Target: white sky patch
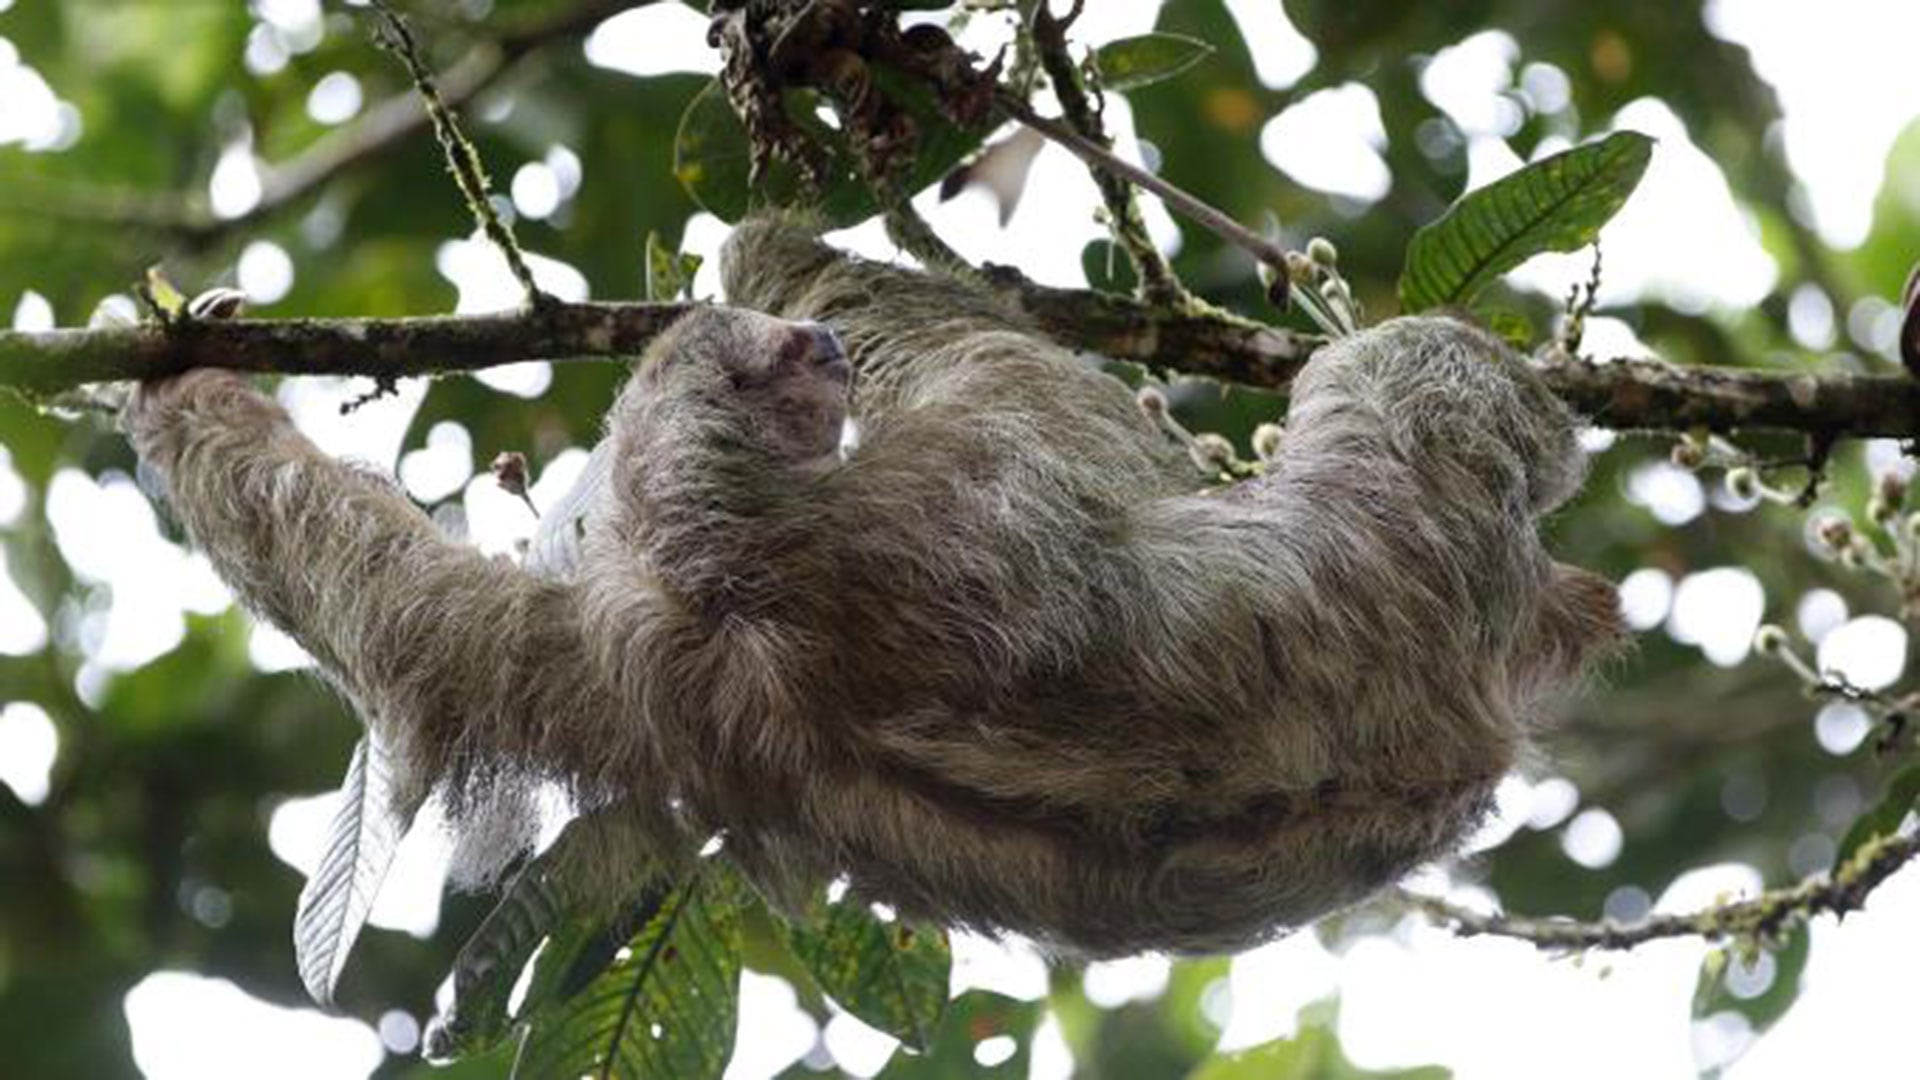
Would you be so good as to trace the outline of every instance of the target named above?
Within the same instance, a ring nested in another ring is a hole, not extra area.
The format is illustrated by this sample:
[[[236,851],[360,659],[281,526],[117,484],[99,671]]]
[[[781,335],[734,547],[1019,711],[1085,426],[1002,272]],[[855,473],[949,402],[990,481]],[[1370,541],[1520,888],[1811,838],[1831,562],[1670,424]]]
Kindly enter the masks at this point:
[[[414,499],[427,504],[435,503],[459,491],[474,474],[472,439],[465,427],[455,421],[442,421],[434,424],[427,434],[423,448],[406,453],[399,462],[398,473],[400,480]]]
[[[559,453],[547,464],[529,490],[529,496],[543,512],[552,506],[571,489],[584,471],[590,455],[586,449],[573,447]]]
[[[315,122],[329,126],[344,123],[359,113],[363,103],[363,93],[358,79],[348,72],[336,71],[325,75],[316,82],[309,93],[306,105],[307,113]]]
[[[585,42],[585,56],[592,65],[642,77],[673,73],[717,74],[720,67],[718,52],[707,44],[708,17],[681,3],[656,3],[631,9],[606,20],[593,30]]]
[[[1117,960],[1101,961],[1088,964],[1083,975],[1083,989],[1089,1001],[1099,1008],[1112,1009],[1131,1002],[1142,1002],[1155,1000],[1165,991],[1172,966],[1166,957],[1156,954],[1144,954]]]
[[[1031,945],[1012,937],[1000,941],[967,931],[957,931],[950,935],[952,959],[950,995],[956,997],[970,989],[985,989],[1024,1001],[1037,1001],[1048,994],[1048,974],[1046,964]]]
[[[534,220],[542,220],[552,215],[560,206],[562,198],[559,180],[552,169],[542,160],[524,163],[515,173],[510,184],[511,195],[517,212],[524,217]]]
[[[1882,690],[1898,681],[1904,669],[1909,636],[1901,624],[1884,616],[1870,614],[1853,619],[1833,629],[1820,640],[1817,653],[1817,662],[1820,672],[1838,674],[1854,685],[1866,690]]]
[[[1514,84],[1514,67],[1520,56],[1520,47],[1510,34],[1502,30],[1488,30],[1473,35],[1436,53],[1419,74],[1421,92],[1467,135],[1507,136],[1517,132],[1525,116],[1517,103],[1505,94]]]
[[[1297,1034],[1299,1009],[1334,992],[1339,986],[1341,960],[1325,948],[1312,932],[1299,932],[1234,956],[1229,971],[1230,1017],[1221,1034],[1218,1049],[1226,1053]]]
[[[1632,572],[1618,584],[1618,588],[1623,618],[1631,629],[1642,631],[1656,627],[1666,619],[1671,607],[1674,590],[1673,579],[1667,572],[1656,568],[1642,568]]]
[[[259,672],[270,673],[309,669],[316,666],[316,661],[292,638],[269,622],[255,620],[250,627],[248,642],[248,656],[250,664]]]
[[[367,402],[348,414],[341,413],[342,405],[358,399],[373,388],[372,380],[364,378],[306,377],[281,380],[276,389],[278,400],[288,409],[298,429],[329,455],[363,462],[382,470],[392,470],[404,438],[429,384],[423,379],[401,379],[396,392]]]
[[[899,1045],[898,1040],[868,1025],[835,1005],[823,1032],[823,1040],[835,1063],[848,1074],[862,1078],[874,1076],[884,1067]]]
[[[236,265],[236,277],[250,304],[261,306],[271,305],[283,299],[291,290],[295,280],[295,269],[293,261],[283,247],[271,241],[262,239],[251,242],[243,250]]]
[[[81,623],[81,645],[90,661],[110,671],[130,671],[174,649],[185,635],[183,612],[215,613],[227,607],[228,595],[209,574],[206,563],[162,538],[154,511],[145,496],[124,476],[112,473],[99,482],[76,469],[63,469],[52,478],[46,500],[46,515],[63,558],[82,582],[108,587],[91,601]]]
[[[1847,620],[1848,608],[1846,601],[1840,594],[1830,589],[1819,588],[1810,590],[1803,595],[1796,606],[1796,622],[1802,636],[1816,645],[1829,633]]]
[[[259,203],[264,191],[261,168],[252,151],[251,137],[236,140],[221,153],[209,179],[209,205],[216,216],[225,219],[239,218],[249,212]]]
[[[1300,33],[1285,13],[1283,5],[1262,0],[1226,0],[1226,5],[1252,57],[1257,78],[1270,89],[1287,89],[1314,68],[1319,54],[1312,42]]]
[[[724,1074],[724,1080],[758,1080],[776,1075],[806,1055],[814,1046],[820,1030],[813,1019],[798,1006],[797,997],[791,985],[782,978],[744,969],[741,973],[737,1031],[734,1054]]]
[[[158,971],[141,980],[125,995],[123,1007],[130,1030],[134,1062],[148,1080],[247,1080],[262,1075],[263,1063],[271,1063],[271,1074],[285,1080],[336,1080],[369,1075],[382,1061],[385,1053],[375,1032],[360,1021],[326,1015],[311,1009],[289,1009],[254,998],[229,981],[186,972]]]
[[[30,152],[56,151],[70,147],[80,136],[82,127],[80,113],[74,105],[61,99],[35,69],[22,63],[17,48],[4,37],[0,37],[0,146],[18,145]]]
[[[1577,864],[1590,869],[1604,868],[1617,859],[1623,847],[1624,834],[1616,818],[1606,810],[1595,807],[1583,810],[1568,822],[1561,836],[1561,845],[1565,854]]]
[[[1604,261],[1599,301],[1601,307],[1631,304],[1647,298],[1658,298],[1681,310],[1702,311],[1715,306],[1731,310],[1752,307],[1772,288],[1778,271],[1758,241],[1757,227],[1735,202],[1720,168],[1691,141],[1683,124],[1666,104],[1648,97],[1629,104],[1613,117],[1614,129],[1639,131],[1657,139],[1650,165],[1639,187],[1599,235]],[[1511,284],[1563,298],[1571,282],[1587,280],[1591,269],[1591,251],[1536,256],[1507,276]]]
[[[1764,610],[1765,596],[1758,579],[1744,567],[1722,567],[1687,575],[1678,585],[1667,626],[1670,636],[1679,643],[1697,645],[1711,662],[1723,667],[1733,666],[1745,659]]]
[[[1837,756],[1844,756],[1856,750],[1872,729],[1872,721],[1869,715],[1857,705],[1845,702],[1832,702],[1822,706],[1815,716],[1814,723],[1816,740],[1827,753]]]
[[[1579,806],[1580,794],[1578,787],[1565,777],[1546,777],[1532,786],[1531,802],[1526,823],[1529,828],[1540,832],[1555,827],[1567,818]]]
[[[1374,92],[1358,82],[1348,84],[1315,92],[1288,107],[1265,125],[1260,136],[1261,151],[1267,160],[1304,186],[1370,203],[1386,195],[1393,179],[1381,153],[1387,145],[1387,136]]]
[[[524,293],[499,250],[477,231],[469,237],[443,242],[436,252],[436,268],[458,291],[456,314],[477,314],[510,310],[524,303]],[[529,252],[526,261],[537,285],[555,298],[570,302],[589,300],[589,284],[577,269],[561,261]]]
[[[44,295],[30,289],[24,291],[15,307],[12,318],[12,328],[17,331],[32,332],[51,330],[55,325],[55,316],[50,303]]]
[[[27,702],[10,702],[0,707],[0,782],[8,786],[20,801],[34,807],[45,800],[49,790],[51,770],[57,758],[59,743],[58,733],[48,714],[40,706]]]
[[[1920,82],[1904,75],[1912,70],[1914,42],[1920,41],[1920,6],[1900,0],[1830,0],[1820,6],[1818,19],[1766,0],[1712,0],[1705,7],[1704,18],[1711,32],[1748,47],[1757,73],[1776,88],[1783,108],[1782,136],[1788,160],[1806,187],[1814,224],[1826,242],[1843,250],[1858,245],[1866,236],[1886,154],[1899,131],[1920,112]]]
[[[1699,480],[1692,472],[1663,459],[1641,463],[1626,476],[1625,495],[1629,502],[1645,507],[1663,524],[1671,526],[1682,525],[1700,515],[1705,510],[1705,493]]]
[[[537,528],[537,519],[521,499],[505,491],[490,473],[476,475],[466,484],[463,502],[469,541],[485,554],[512,554],[519,542],[530,540]]]

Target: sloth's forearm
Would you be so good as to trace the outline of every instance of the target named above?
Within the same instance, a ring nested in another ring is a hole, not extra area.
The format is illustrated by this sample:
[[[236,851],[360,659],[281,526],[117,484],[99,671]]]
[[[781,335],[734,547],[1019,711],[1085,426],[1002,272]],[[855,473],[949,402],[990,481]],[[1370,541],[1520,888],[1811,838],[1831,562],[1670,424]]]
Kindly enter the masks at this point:
[[[418,774],[429,780],[456,758],[516,753],[537,761],[540,724],[561,708],[580,712],[605,705],[595,700],[569,592],[448,540],[388,481],[329,458],[293,429],[283,413],[264,400],[241,398],[216,406],[178,410],[164,428],[135,439],[168,483],[173,510],[242,600],[296,639],[349,694],[383,720]]]

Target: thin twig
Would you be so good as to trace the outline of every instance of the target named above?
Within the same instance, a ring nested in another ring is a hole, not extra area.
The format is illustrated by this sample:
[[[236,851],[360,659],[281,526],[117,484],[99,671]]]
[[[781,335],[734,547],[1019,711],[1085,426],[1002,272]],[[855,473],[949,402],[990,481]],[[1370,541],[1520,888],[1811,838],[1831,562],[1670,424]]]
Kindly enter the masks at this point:
[[[385,31],[385,42],[403,61],[428,114],[450,170],[477,225],[502,254],[530,304],[539,305],[550,302],[535,281],[511,226],[501,217],[491,200],[490,183],[477,150],[460,128],[457,121],[440,96],[433,75],[421,57],[408,23],[382,0],[373,0],[372,6],[382,20]]]
[[[1872,890],[1920,853],[1920,837],[1892,835],[1869,840],[1851,859],[1828,876],[1811,878],[1791,887],[1767,891],[1746,900],[1714,905],[1686,915],[1655,915],[1630,924],[1611,921],[1584,922],[1475,912],[1436,898],[1401,891],[1404,901],[1461,936],[1498,936],[1526,941],[1545,950],[1569,951],[1626,949],[1656,939],[1695,936],[1715,940],[1730,939],[1770,940],[1821,913],[1842,915],[1860,908]]]
[[[1154,244],[1147,230],[1133,186],[1123,177],[1099,165],[1090,169],[1108,212],[1111,234],[1128,256],[1137,274],[1141,298],[1157,303],[1177,306],[1191,299],[1169,263]],[[1067,16],[1055,18],[1044,0],[1035,7],[1031,34],[1039,59],[1052,84],[1065,122],[1084,138],[1110,149],[1112,144],[1100,116],[1081,81],[1067,48],[1066,31],[1080,14],[1083,0],[1075,0]]]
[[[1003,91],[995,94],[995,105],[1007,115],[1047,137],[1094,167],[1118,174],[1129,181],[1158,195],[1171,209],[1208,229],[1223,240],[1241,249],[1282,275],[1286,273],[1285,250],[1276,242],[1246,228],[1218,209],[1154,174],[1129,162],[1056,120],[1041,116],[1025,102]]]

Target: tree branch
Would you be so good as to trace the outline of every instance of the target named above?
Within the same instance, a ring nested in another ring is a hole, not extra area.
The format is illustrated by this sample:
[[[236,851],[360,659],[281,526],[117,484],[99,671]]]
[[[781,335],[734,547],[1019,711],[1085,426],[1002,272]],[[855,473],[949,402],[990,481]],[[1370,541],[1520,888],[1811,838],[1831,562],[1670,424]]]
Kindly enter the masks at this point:
[[[0,201],[0,210],[47,214],[66,219],[124,225],[170,233],[193,245],[203,245],[266,218],[305,198],[341,173],[380,156],[426,130],[432,120],[412,87],[369,106],[354,122],[325,135],[287,161],[263,167],[261,197],[246,213],[224,218],[216,216],[198,194],[168,194],[12,179]],[[497,81],[522,57],[554,42],[580,36],[611,16],[653,0],[581,0],[571,7],[512,25],[490,40],[475,46],[436,79],[442,100],[448,109],[458,109]]]
[[[1766,891],[1750,899],[1714,905],[1689,914],[1652,916],[1634,923],[1586,922],[1473,912],[1431,897],[1402,892],[1403,900],[1461,936],[1497,936],[1524,940],[1541,948],[1558,951],[1620,950],[1661,938],[1696,936],[1714,940],[1731,938],[1770,939],[1824,912],[1842,916],[1861,907],[1872,890],[1920,853],[1920,837],[1892,835],[1873,839],[1829,876],[1812,878],[1790,887]]]
[[[586,303],[499,314],[388,319],[297,319],[191,323],[169,331],[151,327],[0,333],[0,385],[45,395],[88,383],[152,377],[206,365],[285,374],[354,374],[385,377],[464,371],[525,360],[604,359],[635,354],[689,304]],[[1920,438],[1920,381],[1902,376],[1821,375],[1675,365],[1648,360],[1543,362],[1538,368],[1552,390],[1600,426],[1624,430],[1771,429],[1857,437]],[[1072,349],[1260,388],[1283,389],[1318,343],[1316,338],[1215,310],[1168,310],[1118,295],[1040,286],[998,269],[987,278],[1008,291],[1050,336]]]

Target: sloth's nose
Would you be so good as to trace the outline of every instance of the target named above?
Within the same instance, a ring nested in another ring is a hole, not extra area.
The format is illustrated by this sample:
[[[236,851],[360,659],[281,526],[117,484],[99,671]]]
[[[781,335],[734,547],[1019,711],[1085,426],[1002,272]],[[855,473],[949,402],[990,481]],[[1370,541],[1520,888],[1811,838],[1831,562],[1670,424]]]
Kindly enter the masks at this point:
[[[804,344],[806,360],[814,366],[836,374],[850,374],[851,366],[841,342],[837,336],[829,327],[817,322],[805,321],[796,324],[796,329]]]

